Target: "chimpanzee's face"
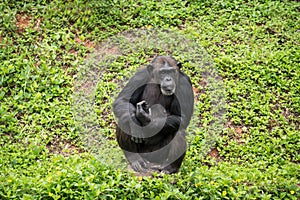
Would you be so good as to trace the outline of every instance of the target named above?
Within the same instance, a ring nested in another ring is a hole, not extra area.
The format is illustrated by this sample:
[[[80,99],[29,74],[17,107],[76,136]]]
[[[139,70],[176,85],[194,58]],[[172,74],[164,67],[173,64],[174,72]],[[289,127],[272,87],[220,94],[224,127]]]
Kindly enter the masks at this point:
[[[175,66],[170,65],[172,64],[168,62],[166,62],[162,65],[158,64],[155,66],[154,67],[155,70],[153,70],[155,81],[160,85],[160,89],[163,95],[169,96],[174,94],[176,89],[176,86],[178,78],[178,68],[175,64]]]
[[[160,85],[160,88],[163,95],[169,96],[174,94],[175,92],[179,77],[179,71],[181,67],[181,63],[170,57],[164,56],[157,56],[151,63],[148,67],[148,70],[151,75],[152,79],[155,83]]]
[[[156,72],[158,73],[157,80],[160,84],[160,88],[163,95],[169,96],[174,94],[175,93],[176,85],[178,77],[178,73],[177,68],[175,68],[171,66],[166,65],[161,67],[160,67],[158,71]]]

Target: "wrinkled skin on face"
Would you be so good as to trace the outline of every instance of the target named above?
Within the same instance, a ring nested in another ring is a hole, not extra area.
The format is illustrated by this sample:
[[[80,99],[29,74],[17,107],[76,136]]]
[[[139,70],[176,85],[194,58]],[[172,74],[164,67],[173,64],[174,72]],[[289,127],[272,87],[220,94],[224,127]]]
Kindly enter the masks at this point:
[[[160,89],[163,95],[168,96],[173,95],[175,92],[178,81],[179,74],[179,70],[181,66],[181,64],[172,59],[166,59],[162,56],[163,57],[158,57],[152,61],[152,62],[148,67],[149,72],[153,74],[153,79],[152,81],[160,85]]]

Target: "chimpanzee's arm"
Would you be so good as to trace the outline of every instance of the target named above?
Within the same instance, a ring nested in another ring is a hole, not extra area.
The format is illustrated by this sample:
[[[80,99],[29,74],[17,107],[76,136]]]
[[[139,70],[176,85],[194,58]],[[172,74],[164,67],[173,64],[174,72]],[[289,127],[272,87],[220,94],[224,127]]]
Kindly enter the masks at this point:
[[[179,90],[177,94],[176,95],[180,104],[181,110],[181,120],[180,129],[186,129],[189,124],[190,121],[193,114],[194,106],[194,95],[192,87],[192,84],[189,77],[185,74],[182,72],[181,71],[179,82]]]
[[[129,81],[122,91],[120,92],[118,96],[115,100],[113,104],[113,111],[118,123],[118,126],[125,132],[129,134],[130,132],[130,124],[133,120],[136,124],[140,124],[139,123],[135,116],[136,110],[136,106],[135,106],[140,100],[144,87],[149,80],[150,76],[148,70],[145,68],[143,68],[137,72]]]

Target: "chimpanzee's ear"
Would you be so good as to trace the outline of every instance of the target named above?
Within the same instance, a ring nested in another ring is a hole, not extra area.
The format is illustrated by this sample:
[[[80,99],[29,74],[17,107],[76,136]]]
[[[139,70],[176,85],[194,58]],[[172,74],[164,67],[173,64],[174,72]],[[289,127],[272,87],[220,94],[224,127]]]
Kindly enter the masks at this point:
[[[151,74],[152,74],[153,70],[153,65],[151,64],[150,63],[147,67],[148,72]]]
[[[181,69],[182,67],[182,63],[178,61],[177,64],[178,68]]]

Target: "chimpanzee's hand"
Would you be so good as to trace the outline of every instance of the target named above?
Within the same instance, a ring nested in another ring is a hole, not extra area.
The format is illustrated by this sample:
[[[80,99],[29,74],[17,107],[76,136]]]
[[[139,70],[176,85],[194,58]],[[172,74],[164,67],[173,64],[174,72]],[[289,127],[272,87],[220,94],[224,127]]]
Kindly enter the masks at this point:
[[[137,102],[136,113],[136,118],[140,121],[142,125],[144,125],[148,124],[151,120],[151,114],[150,110],[146,101],[142,101],[138,103]]]
[[[150,164],[150,162],[144,159],[139,159],[137,160],[136,160],[132,162],[131,163],[131,167],[134,171],[139,172],[147,172],[151,170],[149,166]]]
[[[140,144],[144,142],[144,139],[142,138],[135,137],[131,137],[131,141],[136,142],[134,143]]]

